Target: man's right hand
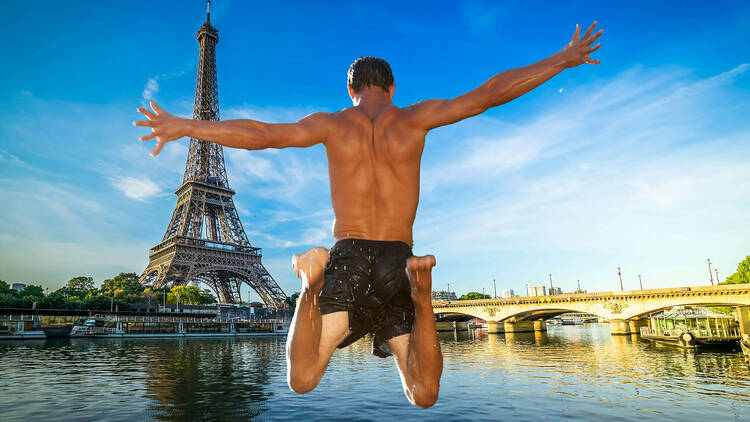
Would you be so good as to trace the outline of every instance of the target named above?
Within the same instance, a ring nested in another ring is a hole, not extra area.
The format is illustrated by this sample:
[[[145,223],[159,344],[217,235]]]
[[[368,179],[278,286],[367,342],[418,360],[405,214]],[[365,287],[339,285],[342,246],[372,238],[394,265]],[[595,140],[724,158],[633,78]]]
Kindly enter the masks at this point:
[[[146,141],[156,137],[157,143],[151,155],[156,156],[162,149],[166,143],[180,138],[186,135],[186,130],[191,121],[190,119],[183,119],[170,114],[162,109],[152,100],[150,104],[154,112],[139,107],[137,110],[146,116],[149,120],[132,122],[136,126],[152,127],[152,133],[144,136],[139,139],[142,141]]]
[[[584,63],[595,64],[600,64],[599,60],[590,59],[589,55],[600,47],[601,43],[591,47],[592,43],[601,36],[604,30],[600,30],[592,36],[592,32],[598,23],[594,21],[582,38],[580,35],[580,26],[576,24],[576,29],[570,41],[563,50],[558,53],[568,68],[575,67]]]

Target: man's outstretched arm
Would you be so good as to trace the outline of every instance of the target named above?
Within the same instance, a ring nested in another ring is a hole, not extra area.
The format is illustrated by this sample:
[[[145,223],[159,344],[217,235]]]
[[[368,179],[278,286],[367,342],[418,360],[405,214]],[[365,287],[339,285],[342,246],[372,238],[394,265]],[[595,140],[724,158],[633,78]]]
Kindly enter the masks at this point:
[[[157,138],[157,143],[151,155],[156,156],[166,143],[183,137],[189,137],[216,143],[227,147],[249,149],[253,150],[271,148],[307,147],[324,142],[328,138],[332,116],[328,113],[313,113],[301,119],[296,123],[282,124],[273,124],[247,119],[220,121],[204,121],[181,118],[168,113],[151,101],[152,112],[143,108],[137,109],[150,120],[138,121],[132,123],[137,126],[151,127],[153,132],[140,138],[143,141]]]
[[[576,24],[576,30],[572,38],[563,50],[541,61],[531,65],[499,73],[477,88],[465,94],[449,100],[441,99],[422,101],[405,109],[412,117],[413,123],[427,131],[437,127],[452,124],[469,117],[480,114],[488,109],[508,102],[530,91],[540,85],[565,69],[577,66],[584,63],[599,64],[598,60],[590,59],[589,54],[599,48],[601,43],[592,47],[592,43],[603,33],[602,29],[592,36],[593,31],[597,24],[595,21],[581,38],[580,27]]]

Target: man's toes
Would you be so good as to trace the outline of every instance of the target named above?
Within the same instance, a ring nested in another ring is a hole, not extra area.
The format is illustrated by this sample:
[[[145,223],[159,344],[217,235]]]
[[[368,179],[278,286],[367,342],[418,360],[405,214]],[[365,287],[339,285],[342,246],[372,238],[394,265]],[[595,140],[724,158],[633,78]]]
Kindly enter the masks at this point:
[[[407,258],[406,266],[408,270],[413,272],[422,271],[427,271],[436,265],[436,258],[432,255],[427,255],[419,257],[414,256]]]
[[[436,264],[436,260],[434,256],[435,255],[427,255],[423,258],[425,258],[425,262],[427,266],[426,270],[427,269],[429,269],[435,266]]]

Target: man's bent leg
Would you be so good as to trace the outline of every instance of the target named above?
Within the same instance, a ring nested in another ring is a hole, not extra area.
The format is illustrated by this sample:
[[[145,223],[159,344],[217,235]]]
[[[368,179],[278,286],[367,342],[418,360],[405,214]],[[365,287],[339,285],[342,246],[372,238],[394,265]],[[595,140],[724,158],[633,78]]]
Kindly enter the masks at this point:
[[[330,359],[337,346],[346,336],[349,330],[348,313],[344,311],[321,315],[318,305],[318,295],[324,284],[323,276],[328,257],[328,251],[323,248],[313,248],[303,254],[293,256],[293,266],[297,274],[302,280],[302,288],[287,340],[287,380],[290,388],[297,393],[305,393],[315,388],[324,374]]]
[[[415,311],[414,321],[411,333],[402,335],[388,340],[388,344],[395,357],[405,394],[408,400],[414,405],[426,408],[432,406],[437,400],[443,365],[443,360],[438,341],[434,314],[431,305],[431,270],[435,263],[435,258],[431,254],[423,257],[410,257],[407,261],[406,271],[411,285],[411,293]]]

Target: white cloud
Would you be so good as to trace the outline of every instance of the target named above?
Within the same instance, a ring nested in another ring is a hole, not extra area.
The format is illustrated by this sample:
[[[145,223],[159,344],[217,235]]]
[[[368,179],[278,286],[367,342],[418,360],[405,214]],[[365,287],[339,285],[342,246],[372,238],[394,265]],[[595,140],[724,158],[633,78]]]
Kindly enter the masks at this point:
[[[157,184],[147,177],[141,176],[139,177],[119,177],[112,180],[112,185],[118,190],[124,193],[129,198],[139,201],[145,201],[163,194],[161,189]]]
[[[159,76],[155,76],[147,80],[143,91],[141,97],[144,104],[149,102],[158,92],[159,88]]]
[[[28,167],[28,164],[15,155],[3,150],[0,150],[0,163],[3,163],[4,165],[22,167]]]
[[[451,285],[471,285],[475,279],[522,280],[553,272],[574,284],[576,278],[588,278],[589,289],[607,289],[601,269],[620,266],[649,275],[652,285],[661,286],[700,282],[706,256],[728,271],[748,250],[742,240],[750,236],[750,227],[743,223],[750,218],[750,183],[746,176],[750,170],[750,126],[739,117],[749,110],[733,87],[750,69],[745,63],[713,77],[698,79],[680,70],[632,68],[606,84],[572,88],[529,122],[515,127],[500,126],[493,135],[485,124],[470,132],[436,160],[423,162],[423,193],[415,227],[415,253],[436,253],[441,266],[437,274],[454,280]]]

